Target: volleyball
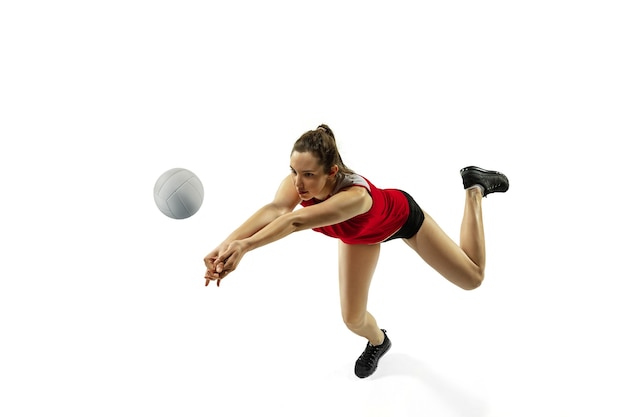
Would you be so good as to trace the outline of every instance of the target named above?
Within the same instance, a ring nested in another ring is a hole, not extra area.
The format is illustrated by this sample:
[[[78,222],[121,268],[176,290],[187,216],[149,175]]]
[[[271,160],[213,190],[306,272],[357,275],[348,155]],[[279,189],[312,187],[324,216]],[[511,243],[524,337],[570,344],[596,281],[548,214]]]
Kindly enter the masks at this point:
[[[160,211],[167,216],[173,219],[185,219],[192,216],[197,213],[201,206],[203,201],[204,193],[203,185],[197,176],[192,172],[183,168],[172,168],[163,173],[158,179],[154,186],[154,199],[157,206]]]

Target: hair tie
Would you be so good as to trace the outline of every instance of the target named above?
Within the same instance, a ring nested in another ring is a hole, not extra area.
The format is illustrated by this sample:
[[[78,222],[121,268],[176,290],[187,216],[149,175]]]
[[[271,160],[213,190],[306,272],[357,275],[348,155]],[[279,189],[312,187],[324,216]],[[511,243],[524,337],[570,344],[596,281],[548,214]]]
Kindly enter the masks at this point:
[[[318,126],[316,130],[322,130],[323,132],[328,133],[328,130],[323,126]]]

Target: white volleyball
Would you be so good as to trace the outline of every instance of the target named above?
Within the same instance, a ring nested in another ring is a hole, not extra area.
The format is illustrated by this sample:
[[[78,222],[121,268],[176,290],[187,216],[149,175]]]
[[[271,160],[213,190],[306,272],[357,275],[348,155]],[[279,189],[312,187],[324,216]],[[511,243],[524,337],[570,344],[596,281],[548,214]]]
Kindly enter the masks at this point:
[[[163,173],[156,182],[154,188],[154,199],[157,206],[160,211],[167,216],[174,219],[185,219],[197,213],[201,206],[203,201],[204,193],[203,185],[197,176],[189,170],[182,168],[173,168]]]

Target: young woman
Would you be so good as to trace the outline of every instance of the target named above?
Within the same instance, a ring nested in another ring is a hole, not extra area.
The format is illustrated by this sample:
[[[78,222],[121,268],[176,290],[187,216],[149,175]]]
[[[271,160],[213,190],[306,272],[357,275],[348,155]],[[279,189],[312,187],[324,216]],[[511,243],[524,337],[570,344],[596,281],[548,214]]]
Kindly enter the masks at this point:
[[[378,259],[381,243],[400,237],[427,263],[452,283],[466,290],[476,289],[483,281],[486,258],[481,206],[483,197],[491,193],[508,191],[508,178],[501,173],[472,166],[461,169],[461,174],[466,195],[459,246],[446,235],[433,219],[421,209],[409,194],[397,189],[378,189],[366,178],[357,174],[343,164],[332,130],[322,123],[317,129],[306,132],[295,142],[291,154],[291,174],[282,181],[272,202],[262,207],[204,258],[206,267],[205,286],[215,280],[217,284],[234,270],[247,252],[283,238],[296,231],[311,229],[339,240],[339,272],[341,309],[344,322],[351,331],[367,339],[367,346],[355,363],[355,374],[361,378],[369,377],[376,369],[380,359],[392,345],[385,330],[379,328],[374,318],[367,310],[368,292]],[[303,207],[298,210],[293,210],[299,205]]]

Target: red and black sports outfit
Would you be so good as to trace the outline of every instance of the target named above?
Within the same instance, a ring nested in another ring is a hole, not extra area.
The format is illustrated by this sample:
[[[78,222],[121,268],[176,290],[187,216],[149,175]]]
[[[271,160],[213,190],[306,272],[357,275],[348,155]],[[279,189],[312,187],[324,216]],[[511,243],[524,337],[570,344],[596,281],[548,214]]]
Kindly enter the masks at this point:
[[[339,174],[335,188],[329,197],[353,186],[359,186],[367,189],[372,198],[373,204],[369,211],[337,224],[315,228],[313,230],[338,239],[347,244],[374,244],[398,238],[409,238],[415,235],[424,221],[424,213],[410,195],[402,190],[394,189],[379,189],[363,176],[356,174]],[[305,207],[320,203],[322,201],[314,199],[300,202]]]

